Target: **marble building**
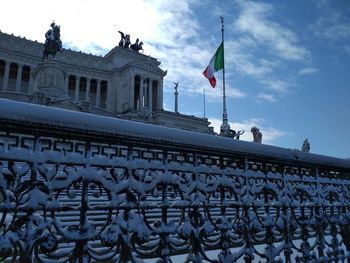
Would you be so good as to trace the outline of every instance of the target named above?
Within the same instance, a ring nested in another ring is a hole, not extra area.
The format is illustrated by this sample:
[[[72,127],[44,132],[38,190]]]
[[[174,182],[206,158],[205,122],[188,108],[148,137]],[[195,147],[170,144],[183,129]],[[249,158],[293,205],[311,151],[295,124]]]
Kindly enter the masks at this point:
[[[7,34],[0,31],[0,97],[8,99],[40,104],[113,117],[182,129],[207,133],[214,133],[207,119],[169,111],[163,109],[163,80],[167,73],[160,68],[160,62],[154,58],[124,47],[116,46],[103,57],[65,49],[57,54],[55,58],[43,59],[43,43]]]

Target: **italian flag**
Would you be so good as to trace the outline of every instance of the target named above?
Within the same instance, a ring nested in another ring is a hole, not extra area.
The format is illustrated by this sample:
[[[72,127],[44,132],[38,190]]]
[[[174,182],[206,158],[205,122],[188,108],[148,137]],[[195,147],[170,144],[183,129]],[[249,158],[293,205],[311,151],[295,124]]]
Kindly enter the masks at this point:
[[[215,88],[216,84],[216,80],[214,74],[216,72],[224,68],[224,49],[223,42],[222,42],[214,55],[211,59],[208,66],[207,67],[204,71],[203,74],[209,81],[212,87]]]

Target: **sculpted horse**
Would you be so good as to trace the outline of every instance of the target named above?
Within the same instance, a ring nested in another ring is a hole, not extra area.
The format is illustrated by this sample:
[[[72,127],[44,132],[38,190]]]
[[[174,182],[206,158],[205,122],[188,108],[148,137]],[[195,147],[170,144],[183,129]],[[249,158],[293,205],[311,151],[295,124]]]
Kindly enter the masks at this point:
[[[45,36],[47,37],[46,41],[44,45],[43,55],[43,59],[47,59],[49,55],[52,55],[52,57],[56,57],[55,56],[58,51],[62,51],[62,43],[60,39],[60,27],[56,25],[54,25],[53,28],[48,31]]]
[[[135,51],[143,50],[142,46],[143,44],[142,40],[140,43],[138,38],[137,40],[136,38],[136,42],[134,44],[130,45],[130,49],[131,49]]]

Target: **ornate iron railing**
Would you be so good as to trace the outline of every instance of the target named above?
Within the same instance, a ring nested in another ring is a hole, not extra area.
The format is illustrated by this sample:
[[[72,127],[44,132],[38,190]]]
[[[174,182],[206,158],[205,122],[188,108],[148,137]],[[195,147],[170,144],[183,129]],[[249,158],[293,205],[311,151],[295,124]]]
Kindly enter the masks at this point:
[[[0,261],[11,262],[141,262],[153,257],[160,262],[172,262],[172,255],[186,254],[186,262],[342,262],[349,258],[350,242],[350,163],[344,160],[213,136],[169,129],[90,115],[1,100],[0,116]]]

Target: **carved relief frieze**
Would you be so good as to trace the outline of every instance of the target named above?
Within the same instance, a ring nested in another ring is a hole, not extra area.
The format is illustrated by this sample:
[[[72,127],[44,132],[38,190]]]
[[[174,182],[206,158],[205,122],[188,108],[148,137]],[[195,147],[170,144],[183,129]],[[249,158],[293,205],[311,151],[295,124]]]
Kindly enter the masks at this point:
[[[48,105],[49,101],[49,98],[48,98],[46,93],[39,91],[34,91],[32,95],[32,102],[35,103],[39,104]]]
[[[58,62],[54,60],[48,60],[42,63],[41,63],[34,69],[32,73],[34,80],[34,91],[40,91],[46,93],[50,97],[55,97],[62,98],[66,96],[66,88],[65,83],[67,74],[65,68]]]

